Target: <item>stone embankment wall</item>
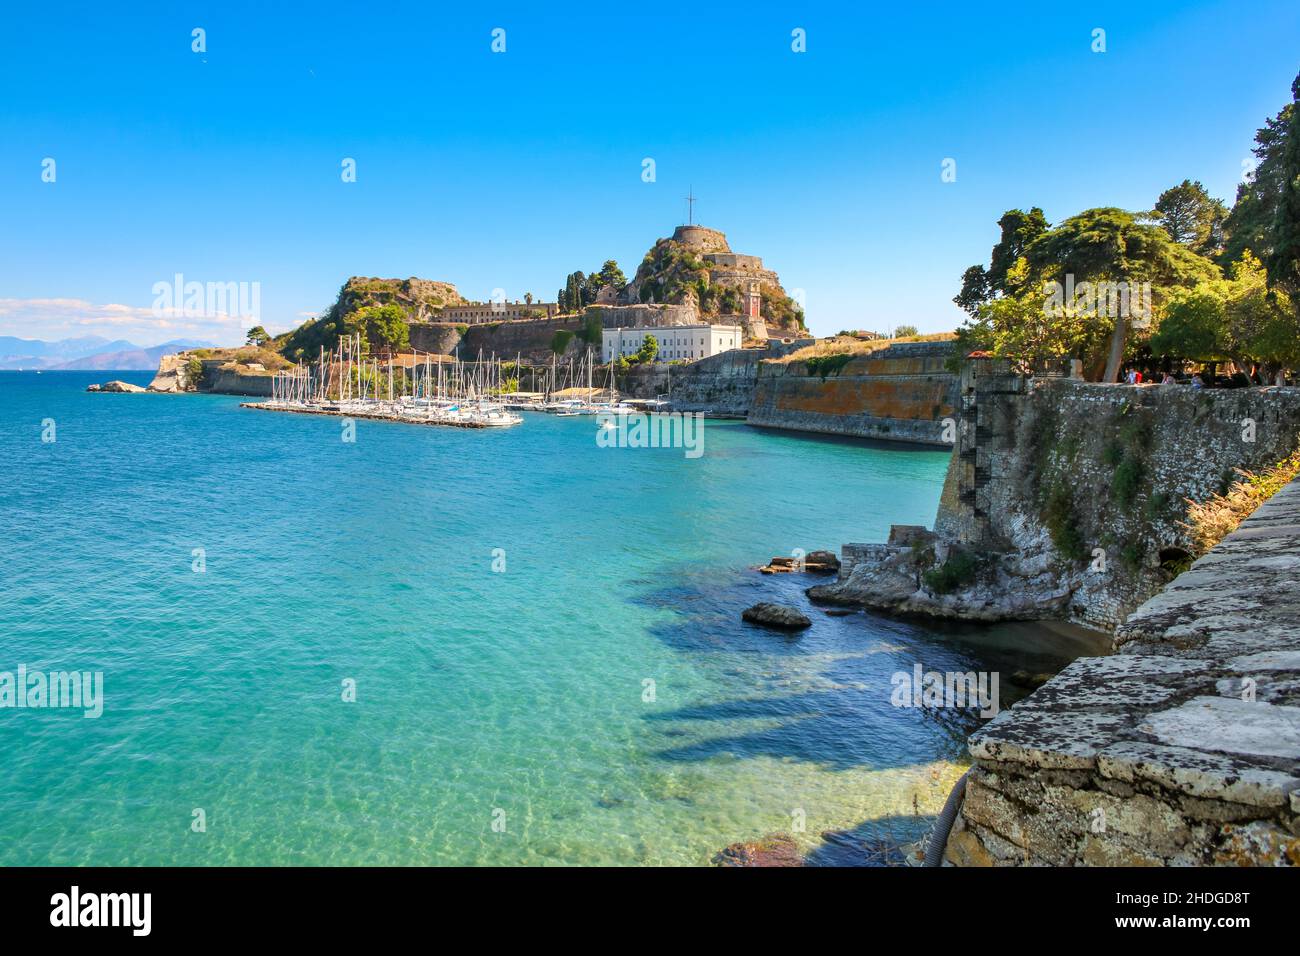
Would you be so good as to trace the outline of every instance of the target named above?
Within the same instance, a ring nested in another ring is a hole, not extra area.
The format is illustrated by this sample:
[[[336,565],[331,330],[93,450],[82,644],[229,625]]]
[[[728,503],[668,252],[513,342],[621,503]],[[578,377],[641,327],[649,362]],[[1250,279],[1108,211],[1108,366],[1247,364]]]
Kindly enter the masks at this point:
[[[218,368],[205,368],[203,379],[203,391],[212,393],[260,397],[271,397],[273,375],[266,373],[244,373]]]
[[[631,305],[613,305],[589,306],[587,312],[599,318],[604,328],[668,327],[695,324],[701,320],[694,304],[633,304]]]
[[[1300,440],[1300,388],[1197,390],[1184,386],[1091,384],[1069,379],[1045,379],[1017,389],[1004,374],[983,375],[989,387],[964,392],[977,408],[964,407],[958,448],[949,472],[957,487],[944,498],[935,528],[973,550],[1011,555],[1029,581],[1051,566],[1066,618],[1110,631],[1185,565],[1192,548],[1185,525],[1187,500],[1204,501],[1239,477],[1236,469],[1263,470],[1290,454]]]
[[[583,329],[584,321],[576,316],[561,319],[508,321],[469,326],[454,353],[464,360],[475,360],[481,350],[485,358],[495,355],[500,359],[513,361],[517,355],[522,355],[523,361],[538,364],[548,364],[553,356],[552,343],[557,331],[563,330],[575,333]],[[588,347],[575,335],[570,341],[562,358],[580,353]],[[599,361],[599,342],[594,347]]]
[[[902,343],[871,355],[852,359],[840,369],[820,376],[803,362],[765,363],[759,372],[748,422],[757,426],[931,444],[945,445],[943,420],[955,416],[956,377],[944,367],[952,347],[947,343]]]
[[[868,357],[850,360],[837,374],[810,374],[805,362],[781,363],[766,361],[780,350],[735,350],[682,366],[634,367],[620,382],[620,389],[630,397],[647,399],[669,394],[674,409],[743,418],[755,426],[933,444],[942,443],[943,419],[954,415],[956,377],[944,369],[948,348],[946,344],[902,343]]]
[[[1294,584],[1300,564],[1300,484],[1293,481],[1162,592],[1141,605],[1116,632],[1117,655],[1081,659],[970,737],[969,747],[974,763],[960,816],[947,844],[947,859],[958,865],[1300,865],[1300,616],[1300,594]]]
[[[721,417],[747,417],[753,399],[755,383],[760,363],[769,355],[765,350],[732,350],[684,365],[657,364],[650,366],[635,366],[625,375],[620,377],[619,390],[628,397],[646,399],[669,395],[674,411],[701,412]]]
[[[1110,631],[1189,563],[1192,547],[1184,523],[1187,500],[1203,501],[1235,480],[1237,469],[1262,470],[1288,456],[1300,440],[1300,388],[1194,390],[1186,386],[1101,385],[1060,378],[1026,380],[998,361],[969,361],[960,382],[958,439],[936,517],[934,537],[918,546],[846,546],[839,582],[816,589],[816,598],[885,610],[973,620],[1056,618]],[[950,570],[957,565],[966,573],[950,575],[941,594],[924,580],[925,570]]]

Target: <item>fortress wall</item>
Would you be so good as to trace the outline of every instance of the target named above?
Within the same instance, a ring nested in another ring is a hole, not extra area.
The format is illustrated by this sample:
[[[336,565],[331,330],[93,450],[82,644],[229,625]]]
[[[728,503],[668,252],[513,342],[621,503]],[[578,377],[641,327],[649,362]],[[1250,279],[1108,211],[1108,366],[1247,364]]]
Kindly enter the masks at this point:
[[[669,393],[674,410],[742,417],[755,426],[886,440],[944,445],[942,419],[954,414],[955,377],[944,368],[946,349],[895,346],[879,354],[887,357],[854,359],[837,375],[810,375],[804,363],[777,363],[766,361],[774,354],[767,350],[734,350],[685,365],[634,367],[620,382],[620,390],[629,397],[647,399]]]
[[[939,593],[916,581],[906,554],[889,554],[876,561],[867,550],[835,584],[815,589],[822,598],[891,611],[970,620],[1060,619],[1110,632],[1169,581],[1195,550],[1185,524],[1188,500],[1203,501],[1235,481],[1238,467],[1260,472],[1288,456],[1300,440],[1300,388],[1194,390],[1186,386],[1101,385],[1066,379],[1023,379],[1004,364],[980,359],[968,363],[959,385],[957,439],[936,516],[933,567],[944,563],[956,547],[976,557],[976,571],[958,587]]]
[[[272,393],[272,374],[243,374],[218,368],[206,368],[203,379],[204,384],[203,391],[212,393],[264,397],[270,397]]]
[[[583,328],[583,320],[577,317],[567,317],[562,319],[509,321],[470,326],[459,343],[458,350],[459,357],[464,360],[476,359],[481,348],[485,359],[494,354],[503,360],[513,360],[517,354],[522,354],[524,361],[539,364],[549,363],[553,354],[551,344],[557,331],[564,330],[575,332]],[[570,352],[584,345],[575,338],[567,346]]]
[[[683,305],[655,305],[644,304],[640,305],[605,306],[589,306],[586,312],[598,316],[604,328],[633,328],[642,326],[661,327],[696,324],[700,322],[698,311],[693,306]]]
[[[765,363],[759,372],[748,422],[758,426],[948,446],[943,437],[943,419],[955,416],[956,378],[945,369],[942,355],[910,354],[888,349],[889,357],[853,358],[839,372],[825,375],[811,374],[804,362]]]
[[[1052,577],[1070,620],[1110,631],[1169,579],[1160,559],[1191,548],[1184,522],[1187,500],[1203,501],[1238,478],[1237,469],[1262,470],[1289,455],[1300,439],[1300,388],[1260,388],[1196,390],[1186,386],[1096,384],[1064,379],[1035,380],[1019,394],[1006,387],[1003,377],[992,376],[988,392],[977,386],[975,401],[978,418],[962,421],[952,468],[956,473],[955,503],[947,496],[936,524],[977,549],[1012,550],[1028,574],[1049,562],[1060,566]],[[1090,561],[1063,561],[1045,525],[1052,489],[1058,489],[1057,520],[1070,526],[1088,554],[1104,551],[1106,573],[1093,573]],[[1135,475],[1132,497],[1124,496],[1122,469]]]
[[[635,367],[620,379],[619,389],[629,398],[652,399],[660,395],[670,394],[674,411],[699,412],[726,417],[745,417],[749,412],[760,362],[769,354],[763,350],[732,350],[685,365],[659,364]]]
[[[730,248],[724,233],[720,231],[696,225],[677,226],[671,238],[690,247],[699,253],[730,253]]]
[[[451,356],[462,339],[462,334],[455,323],[414,323],[409,326],[411,347],[420,351]]]
[[[730,253],[708,253],[704,257],[708,262],[723,266],[739,269],[754,271],[763,271],[762,257]]]

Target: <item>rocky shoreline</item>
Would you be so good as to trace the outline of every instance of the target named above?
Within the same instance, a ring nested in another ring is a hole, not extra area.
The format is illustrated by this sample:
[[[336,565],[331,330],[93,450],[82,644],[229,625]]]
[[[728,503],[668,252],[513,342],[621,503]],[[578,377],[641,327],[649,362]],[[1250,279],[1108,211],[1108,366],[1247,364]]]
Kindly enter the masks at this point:
[[[845,545],[845,560],[838,580],[808,588],[806,593],[815,603],[872,610],[898,615],[986,623],[1020,620],[1064,619],[1079,584],[1057,567],[1049,554],[985,553],[970,559],[969,580],[927,580],[927,572],[947,567],[962,552],[928,530],[894,525],[885,545]]]

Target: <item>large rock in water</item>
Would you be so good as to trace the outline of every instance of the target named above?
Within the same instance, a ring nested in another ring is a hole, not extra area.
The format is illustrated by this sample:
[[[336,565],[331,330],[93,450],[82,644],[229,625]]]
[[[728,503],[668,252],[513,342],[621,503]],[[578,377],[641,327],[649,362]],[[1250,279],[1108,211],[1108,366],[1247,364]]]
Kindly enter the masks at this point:
[[[747,609],[741,615],[745,621],[781,630],[801,630],[811,626],[811,620],[796,608],[767,602],[762,602]]]
[[[101,386],[88,388],[88,392],[92,390],[106,392],[131,393],[142,393],[147,391],[146,388],[122,381],[118,380],[114,380],[106,383]]]

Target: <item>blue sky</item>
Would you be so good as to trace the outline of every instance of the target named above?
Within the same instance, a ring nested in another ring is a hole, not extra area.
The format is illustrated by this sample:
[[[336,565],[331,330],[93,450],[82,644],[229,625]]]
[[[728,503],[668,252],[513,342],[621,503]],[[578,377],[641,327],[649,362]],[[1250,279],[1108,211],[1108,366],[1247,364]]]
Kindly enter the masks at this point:
[[[247,324],[236,319],[153,315],[154,284],[182,273],[187,281],[260,283],[261,323],[278,332],[327,306],[348,275],[417,276],[454,282],[465,296],[553,297],[568,272],[617,258],[629,275],[653,241],[684,220],[687,187],[698,195],[697,222],[727,231],[733,250],[763,256],[789,290],[802,289],[814,332],[914,324],[926,332],[953,328],[962,315],[951,302],[964,267],[986,259],[1004,209],[1040,205],[1053,222],[1097,204],[1148,209],[1162,189],[1190,177],[1231,202],[1256,128],[1285,103],[1300,61],[1300,4],[1265,0],[1254,3],[1007,5],[922,4],[909,9],[786,3],[589,5],[435,4],[135,4],[129,12],[54,3],[10,5],[0,46],[0,334],[47,339],[96,333],[148,345],[183,336],[233,343]],[[491,53],[491,30],[506,29],[506,53]],[[794,28],[807,30],[807,53],[790,51]],[[206,29],[207,52],[191,52],[193,28]],[[1092,30],[1106,30],[1106,53],[1091,52]],[[341,161],[357,163],[357,182],[341,182]],[[56,160],[56,182],[40,181],[45,157]],[[956,159],[956,182],[940,181],[945,158]],[[645,157],[656,160],[656,182],[640,179]]]

